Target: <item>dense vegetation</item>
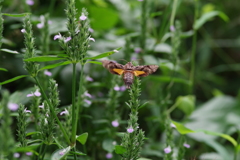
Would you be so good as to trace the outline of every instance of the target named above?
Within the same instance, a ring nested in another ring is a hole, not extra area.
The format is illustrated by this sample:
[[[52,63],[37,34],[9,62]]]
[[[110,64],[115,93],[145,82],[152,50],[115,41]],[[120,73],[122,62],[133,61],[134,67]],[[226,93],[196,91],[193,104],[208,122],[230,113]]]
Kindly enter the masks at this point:
[[[91,160],[112,159],[141,160],[154,159],[177,160],[188,159],[221,160],[239,159],[239,134],[240,110],[239,106],[240,98],[239,92],[240,60],[239,52],[240,46],[240,20],[239,11],[240,1],[172,0],[69,0],[62,1],[52,0],[47,1],[39,0],[1,0],[0,31],[1,46],[0,55],[0,159],[82,159]],[[114,75],[102,66],[102,61],[107,59],[125,65],[128,61],[136,65],[159,65],[158,70],[150,75],[141,78],[135,77],[133,85],[127,90],[121,76]]]

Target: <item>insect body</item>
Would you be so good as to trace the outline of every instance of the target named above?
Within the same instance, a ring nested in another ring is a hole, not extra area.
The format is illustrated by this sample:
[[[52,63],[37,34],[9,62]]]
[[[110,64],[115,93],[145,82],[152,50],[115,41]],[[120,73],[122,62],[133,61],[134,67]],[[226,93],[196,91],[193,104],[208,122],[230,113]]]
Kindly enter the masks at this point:
[[[110,71],[110,73],[120,75],[124,74],[123,75],[123,79],[126,86],[128,89],[132,85],[134,78],[134,76],[140,77],[144,77],[149,75],[156,71],[158,68],[158,66],[156,65],[151,65],[135,66],[130,62],[124,65],[112,61],[104,60],[102,61],[103,67],[104,67]]]

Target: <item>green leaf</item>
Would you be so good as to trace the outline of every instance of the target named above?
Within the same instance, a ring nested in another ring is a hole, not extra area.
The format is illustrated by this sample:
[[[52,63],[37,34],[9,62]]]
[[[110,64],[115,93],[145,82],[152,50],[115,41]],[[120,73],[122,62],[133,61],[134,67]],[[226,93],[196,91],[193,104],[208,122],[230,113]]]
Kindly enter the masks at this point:
[[[84,155],[85,157],[86,154],[82,152],[78,151],[75,152],[71,151],[70,153],[78,155]]]
[[[28,77],[30,75],[20,75],[22,76],[18,76],[13,78],[0,83],[0,85],[6,84],[17,80],[25,77]]]
[[[123,154],[127,151],[126,150],[123,146],[117,145],[115,147],[115,153],[118,154]]]
[[[4,68],[0,68],[1,71],[6,71],[7,73],[8,70]]]
[[[16,51],[15,51],[8,49],[0,49],[1,51],[13,54],[20,54]]]
[[[222,145],[221,142],[217,141],[218,140],[204,139],[205,140],[201,141],[205,143],[216,151],[218,152],[219,156],[219,158],[216,157],[216,155],[212,156],[212,158],[210,156],[209,159],[223,159],[225,160],[229,159],[231,152],[230,154],[226,146]],[[204,157],[205,159],[205,156]]]
[[[176,127],[176,128],[180,134],[184,134],[193,133],[196,132],[186,127],[180,123],[173,121],[172,122]]]
[[[86,133],[88,132],[84,133],[76,137],[78,138],[76,138],[83,146],[86,142],[88,137],[88,133]]]
[[[100,58],[106,57],[112,55],[112,54],[117,53],[116,51],[119,51],[121,49],[121,47],[118,48],[112,51],[106,52],[93,57],[86,57],[86,58],[84,58],[84,60],[87,60],[87,59],[100,59]],[[117,50],[115,51],[115,50]]]
[[[102,63],[97,61],[88,61],[85,63],[90,63],[102,65]]]
[[[66,156],[70,151],[71,147],[69,145],[67,148],[59,149],[54,152],[51,157],[51,160],[60,160],[65,157],[66,157]]]
[[[239,152],[240,150],[240,143],[236,148],[237,152]]]
[[[28,14],[31,14],[29,13],[16,14],[2,13],[2,15],[13,17],[24,17]]]
[[[221,137],[227,140],[232,143],[235,148],[238,144],[236,140],[230,136],[229,135],[217,132],[209,131],[200,129],[198,130],[193,130],[189,129],[180,123],[173,121],[172,122],[176,127],[176,128],[180,134],[196,133],[202,132],[209,135],[212,135]]]
[[[40,69],[41,70],[43,70],[55,68],[59,66],[66,65],[72,63],[69,61],[66,61],[57,63],[49,65],[48,65]]]
[[[90,14],[92,19],[91,24],[92,28],[97,29],[110,29],[114,27],[117,24],[119,17],[117,12],[109,7],[104,7],[106,8],[94,6],[90,6],[88,9],[88,10]],[[101,20],[101,21],[98,20],[102,19]]]
[[[144,102],[141,106],[140,105],[138,109],[140,109],[144,107],[148,104],[148,101]]]
[[[41,132],[30,132],[26,134],[26,136],[30,136],[36,134],[41,134]]]
[[[62,58],[54,56],[40,56],[38,57],[34,57],[26,59],[24,59],[24,61],[28,61],[39,62],[43,62],[52,61],[65,59],[66,58]]]
[[[238,144],[236,140],[230,136],[226,134],[216,132],[204,130],[196,130],[196,132],[202,132],[209,135],[212,135],[221,137],[227,140],[232,143],[235,148]]]
[[[224,13],[219,11],[213,11],[205,13],[197,20],[196,21],[194,25],[194,29],[197,30],[208,21],[212,19],[213,17],[218,16],[225,21],[228,21],[229,20],[228,16]]]
[[[176,101],[175,105],[187,115],[192,115],[190,114],[194,111],[195,105],[195,96],[191,95],[186,95],[188,96],[179,96]]]
[[[26,147],[19,147],[15,148],[15,150],[13,151],[18,152],[31,152],[35,154],[35,155],[39,155],[38,152],[34,151],[39,147],[39,144],[33,144],[35,145],[31,145]]]
[[[103,149],[110,153],[115,149],[113,148],[115,148],[113,144],[113,140],[108,138],[109,139],[104,139],[103,143],[102,144]]]

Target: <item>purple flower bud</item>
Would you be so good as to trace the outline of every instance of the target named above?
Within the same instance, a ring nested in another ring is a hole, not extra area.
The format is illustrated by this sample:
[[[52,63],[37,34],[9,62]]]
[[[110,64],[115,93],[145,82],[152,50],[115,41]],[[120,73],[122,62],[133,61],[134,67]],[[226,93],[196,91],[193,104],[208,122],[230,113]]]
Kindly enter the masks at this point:
[[[111,123],[113,127],[118,127],[119,126],[119,122],[117,120],[113,120],[115,121],[111,121],[113,122]]]
[[[66,43],[72,39],[71,37],[66,37],[68,38],[65,38],[64,42]]]
[[[44,102],[43,104],[38,107],[44,109]]]
[[[127,130],[128,133],[131,133],[135,130],[131,127],[129,127]]]
[[[89,105],[91,105],[92,102],[89,100],[85,99],[84,101]]]
[[[164,149],[164,152],[167,154],[171,152],[172,150],[170,146],[168,146],[168,147]]]
[[[18,153],[14,153],[14,158],[19,158],[20,156],[20,154]]]
[[[44,27],[44,23],[40,22],[42,23],[38,23],[37,25],[37,29],[38,28],[40,29]]]
[[[52,76],[52,73],[50,71],[46,70],[45,69],[44,74],[48,76]]]
[[[106,156],[107,159],[111,159],[113,157],[112,153],[107,153]]]
[[[120,88],[117,84],[114,88],[115,91],[120,91]]]
[[[143,52],[141,51],[143,50],[139,47],[135,47],[137,48],[134,48],[134,52],[137,53]]]
[[[89,40],[95,42],[95,39],[90,37]]]
[[[176,128],[175,124],[171,123],[170,125],[172,128]]]
[[[12,111],[16,111],[19,107],[19,105],[15,103],[8,103],[8,108]]]
[[[83,12],[79,19],[83,21],[87,19],[87,18],[84,14]]]
[[[93,33],[95,31],[91,28],[87,29],[89,30],[89,32]]]
[[[54,36],[54,40],[62,38],[61,34],[59,32],[59,34]]]
[[[184,143],[183,146],[187,148],[190,148],[190,145],[186,143]]]
[[[37,89],[34,93],[34,95],[38,97],[42,95],[41,94]]]
[[[31,111],[29,109],[28,111],[26,107],[24,110],[25,113],[31,113]]]
[[[174,32],[175,31],[175,27],[174,26],[170,26],[170,31]]]
[[[86,79],[87,81],[91,81],[92,83],[93,80],[94,79],[89,76],[87,76]]]
[[[31,156],[32,154],[32,152],[26,152],[26,155]]]
[[[26,0],[26,4],[31,5],[29,6],[34,5],[34,1],[32,0]]]
[[[60,113],[60,115],[67,114],[65,115],[69,115],[69,113],[67,109],[65,107],[65,110]]]
[[[86,97],[92,98],[92,95],[90,94],[86,91],[84,94]]]
[[[21,29],[21,32],[24,33],[27,31],[25,29]]]

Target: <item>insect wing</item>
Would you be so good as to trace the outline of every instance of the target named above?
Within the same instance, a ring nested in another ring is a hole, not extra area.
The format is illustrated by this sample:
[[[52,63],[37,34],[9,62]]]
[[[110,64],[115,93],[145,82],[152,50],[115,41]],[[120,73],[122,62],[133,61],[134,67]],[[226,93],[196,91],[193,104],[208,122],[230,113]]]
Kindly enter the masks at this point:
[[[123,69],[114,68],[113,70],[112,68],[112,72],[110,70],[111,74],[113,71],[115,74],[121,75],[125,72],[124,71]]]
[[[142,71],[135,70],[134,72],[133,70],[134,75],[138,77],[139,76],[143,76],[147,74],[146,72]]]
[[[123,65],[112,61],[104,60],[102,61],[103,67],[104,67],[110,71],[110,73],[119,75],[123,74],[124,70],[123,69]]]

